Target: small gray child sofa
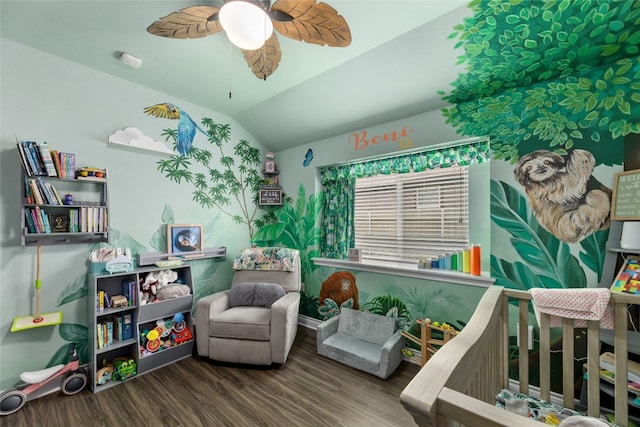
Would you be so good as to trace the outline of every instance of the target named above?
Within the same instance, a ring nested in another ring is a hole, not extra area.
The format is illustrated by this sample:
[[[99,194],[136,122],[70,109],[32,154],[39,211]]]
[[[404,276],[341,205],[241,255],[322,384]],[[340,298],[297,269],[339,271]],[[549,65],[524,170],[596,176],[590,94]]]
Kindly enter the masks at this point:
[[[318,326],[316,338],[318,354],[384,379],[388,378],[397,368],[402,360],[402,355],[401,351],[405,344],[405,340],[397,326],[396,319],[372,313],[368,311],[360,311],[342,307],[340,315],[327,320]]]

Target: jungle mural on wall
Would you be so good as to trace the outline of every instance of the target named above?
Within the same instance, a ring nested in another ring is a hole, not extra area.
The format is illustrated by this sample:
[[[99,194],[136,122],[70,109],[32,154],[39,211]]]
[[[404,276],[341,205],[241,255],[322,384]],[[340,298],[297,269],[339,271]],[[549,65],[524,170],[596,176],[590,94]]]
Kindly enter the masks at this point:
[[[622,142],[625,135],[639,132],[640,97],[638,93],[640,34],[640,2],[588,0],[570,1],[505,1],[480,0],[470,3],[474,15],[456,27],[450,37],[459,40],[456,46],[465,49],[459,61],[467,64],[467,72],[452,84],[454,90],[442,98],[454,105],[442,110],[448,122],[464,135],[490,135],[493,159],[514,164],[513,177],[520,187],[491,180],[491,221],[510,234],[513,248],[524,262],[511,262],[492,256],[491,271],[498,284],[524,290],[534,287],[588,287],[582,265],[596,273],[600,279],[608,230],[611,189],[596,180],[592,174],[597,165],[612,166],[622,164]],[[571,254],[569,244],[580,243],[579,260]]]

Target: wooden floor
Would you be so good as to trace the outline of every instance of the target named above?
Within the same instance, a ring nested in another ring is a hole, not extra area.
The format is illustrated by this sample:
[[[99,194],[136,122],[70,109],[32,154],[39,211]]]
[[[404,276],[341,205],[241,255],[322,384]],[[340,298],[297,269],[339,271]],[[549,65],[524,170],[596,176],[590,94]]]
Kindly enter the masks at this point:
[[[188,358],[162,369],[143,375],[94,395],[87,388],[75,396],[65,396],[58,392],[29,402],[20,410],[14,414],[0,418],[0,425],[17,427],[78,426],[351,426],[411,426],[416,424],[399,402],[399,394],[418,371],[418,366],[405,362],[386,381],[325,358],[316,354],[315,331],[300,326],[294,346],[285,365],[277,368],[256,368],[216,363],[197,357]]]

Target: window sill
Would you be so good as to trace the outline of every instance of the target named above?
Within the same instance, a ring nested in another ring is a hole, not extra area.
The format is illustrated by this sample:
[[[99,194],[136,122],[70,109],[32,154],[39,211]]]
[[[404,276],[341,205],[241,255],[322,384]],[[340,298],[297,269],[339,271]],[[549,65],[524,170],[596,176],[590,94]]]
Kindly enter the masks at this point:
[[[466,285],[482,287],[489,287],[494,283],[495,279],[484,273],[478,276],[448,270],[430,269],[419,269],[414,265],[390,262],[376,261],[375,263],[366,261],[361,262],[323,258],[313,258],[312,260],[316,265],[330,267],[350,269],[390,275],[400,276]]]

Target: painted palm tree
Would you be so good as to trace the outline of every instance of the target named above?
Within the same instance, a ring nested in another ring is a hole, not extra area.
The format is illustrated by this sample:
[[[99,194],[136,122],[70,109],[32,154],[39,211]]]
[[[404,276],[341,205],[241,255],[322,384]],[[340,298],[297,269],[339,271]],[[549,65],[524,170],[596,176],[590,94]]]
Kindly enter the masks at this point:
[[[178,152],[183,156],[187,156],[192,146],[197,128],[205,137],[209,138],[209,136],[186,112],[176,105],[169,103],[162,103],[147,107],[143,110],[146,114],[161,118],[174,119],[179,120],[177,129],[176,142]]]

